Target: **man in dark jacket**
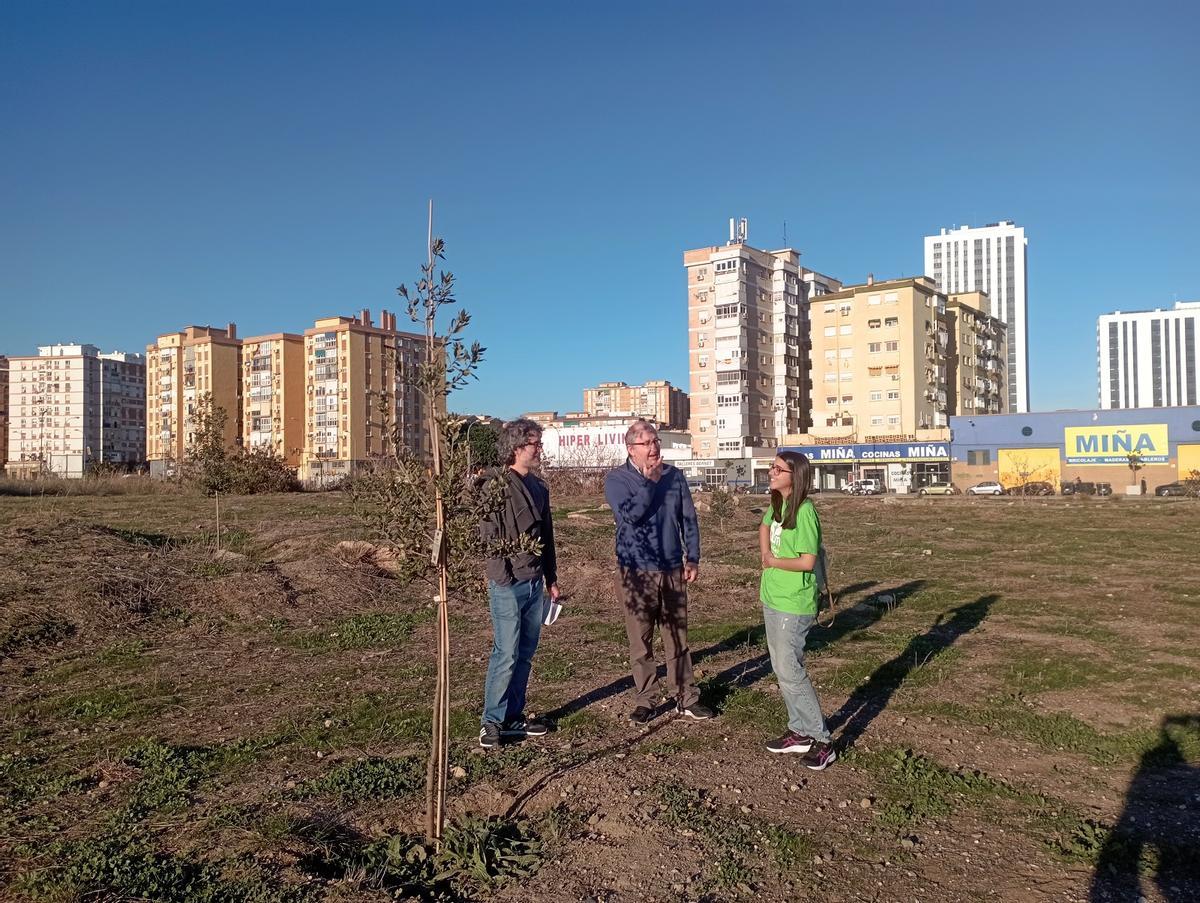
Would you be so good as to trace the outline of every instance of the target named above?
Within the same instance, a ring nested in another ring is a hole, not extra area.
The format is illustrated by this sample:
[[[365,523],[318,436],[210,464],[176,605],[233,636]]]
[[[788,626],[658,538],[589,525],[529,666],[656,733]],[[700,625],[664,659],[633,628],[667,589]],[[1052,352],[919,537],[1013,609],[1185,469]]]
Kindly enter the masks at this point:
[[[660,439],[654,426],[645,420],[637,420],[626,433],[627,463],[606,474],[605,495],[616,522],[616,554],[620,571],[618,588],[625,607],[625,618],[634,683],[634,707],[628,717],[633,724],[644,725],[653,717],[657,691],[657,668],[653,655],[654,625],[661,624],[667,663],[668,682],[677,699],[677,710],[686,717],[701,720],[713,717],[713,712],[700,704],[687,637],[687,584],[697,579],[700,554],[698,520],[684,473],[662,460]]]
[[[540,461],[542,449],[542,428],[531,420],[520,419],[504,425],[500,438],[501,475],[505,481],[504,503],[480,528],[484,540],[516,543],[524,536],[541,543],[541,554],[517,551],[506,557],[491,557],[487,562],[488,593],[494,638],[484,690],[484,707],[481,722],[480,745],[485,748],[500,746],[502,735],[541,736],[549,731],[545,722],[525,716],[526,691],[533,657],[540,637],[543,615],[543,583],[552,602],[559,598],[553,528],[548,487],[534,472]]]

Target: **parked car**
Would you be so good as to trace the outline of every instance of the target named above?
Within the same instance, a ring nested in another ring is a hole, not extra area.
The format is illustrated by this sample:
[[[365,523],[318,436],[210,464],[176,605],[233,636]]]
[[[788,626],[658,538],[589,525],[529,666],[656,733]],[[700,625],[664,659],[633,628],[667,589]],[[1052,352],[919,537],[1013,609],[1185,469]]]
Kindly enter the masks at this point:
[[[1096,494],[1099,496],[1111,496],[1113,492],[1111,483],[1105,482],[1096,482]]]
[[[1054,494],[1054,488],[1051,483],[1043,481],[1033,481],[1022,485],[1013,487],[1009,491],[1009,495],[1040,496],[1049,496]]]
[[[882,494],[883,490],[879,480],[872,478],[866,478],[864,479],[848,481],[843,488],[844,492],[854,495],[867,495]]]
[[[1186,497],[1194,494],[1188,485],[1182,482],[1177,481],[1172,483],[1161,485],[1155,488],[1154,494],[1161,497],[1172,496]]]
[[[1005,491],[1002,485],[996,481],[985,481],[968,488],[967,494],[974,495],[1003,495]]]
[[[1061,494],[1065,496],[1072,495],[1093,495],[1097,493],[1097,484],[1093,482],[1075,481],[1062,483]]]
[[[934,482],[922,487],[918,490],[918,495],[922,496],[931,495],[952,495],[959,494],[960,491],[953,482]]]

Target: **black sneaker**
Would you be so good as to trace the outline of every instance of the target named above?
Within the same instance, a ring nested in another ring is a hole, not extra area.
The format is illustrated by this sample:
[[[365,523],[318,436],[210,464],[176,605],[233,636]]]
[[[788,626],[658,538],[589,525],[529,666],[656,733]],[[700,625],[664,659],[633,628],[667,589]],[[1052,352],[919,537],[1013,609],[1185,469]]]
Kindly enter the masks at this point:
[[[489,749],[501,746],[501,731],[500,726],[494,723],[489,722],[482,725],[479,735],[479,743],[482,748]]]
[[[697,702],[687,707],[680,705],[677,706],[677,712],[686,718],[694,720],[707,720],[715,717],[715,712],[711,709]]]
[[[815,742],[811,748],[801,759],[801,764],[812,770],[822,770],[836,760],[836,753],[831,743],[827,742]]]
[[[769,752],[782,754],[791,753],[803,754],[809,752],[815,742],[812,737],[788,731],[778,739],[768,742],[765,747]]]
[[[500,732],[505,735],[532,737],[538,737],[546,735],[549,731],[548,725],[539,718],[527,718],[520,716],[505,722],[500,728]]]
[[[628,720],[633,724],[643,726],[647,724],[651,719],[653,715],[653,710],[645,706],[637,706],[628,714]]]

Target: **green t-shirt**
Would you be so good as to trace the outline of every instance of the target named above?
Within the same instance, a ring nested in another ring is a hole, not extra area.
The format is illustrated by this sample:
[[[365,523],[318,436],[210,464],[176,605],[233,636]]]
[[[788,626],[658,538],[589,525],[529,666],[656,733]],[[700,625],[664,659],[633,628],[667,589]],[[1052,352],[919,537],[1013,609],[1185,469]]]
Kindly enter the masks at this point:
[[[760,600],[766,605],[776,610],[793,614],[816,615],[818,609],[816,581],[812,572],[783,570],[779,568],[766,568],[763,572],[760,585]],[[786,530],[772,518],[772,508],[768,506],[761,523],[770,528],[770,546],[773,556],[780,558],[797,558],[804,554],[818,554],[821,542],[821,527],[815,507],[807,498],[797,512],[795,528]]]

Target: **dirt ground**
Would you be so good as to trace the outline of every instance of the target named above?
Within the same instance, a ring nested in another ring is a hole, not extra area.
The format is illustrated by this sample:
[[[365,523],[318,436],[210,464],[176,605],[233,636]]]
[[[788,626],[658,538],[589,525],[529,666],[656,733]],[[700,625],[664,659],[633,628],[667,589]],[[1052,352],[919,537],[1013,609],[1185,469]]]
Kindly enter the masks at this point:
[[[223,499],[219,546],[212,500],[185,496],[0,498],[0,898],[38,900],[276,901],[425,899],[647,901],[1200,900],[1200,504],[1191,500],[818,497],[838,607],[811,636],[810,669],[838,744],[839,761],[819,774],[762,748],[786,723],[766,654],[757,595],[756,527],[764,500],[741,496],[735,516],[719,524],[702,512],[703,562],[690,602],[690,643],[704,699],[720,711],[715,721],[687,724],[665,711],[643,730],[627,724],[629,665],[614,583],[611,516],[598,498],[555,499],[562,586],[570,598],[562,620],[544,630],[531,684],[531,707],[556,722],[552,734],[484,753],[475,741],[491,630],[485,601],[453,605],[451,839],[435,862],[422,859],[423,787],[433,673],[431,593],[336,555],[338,541],[364,537],[340,494]]]

